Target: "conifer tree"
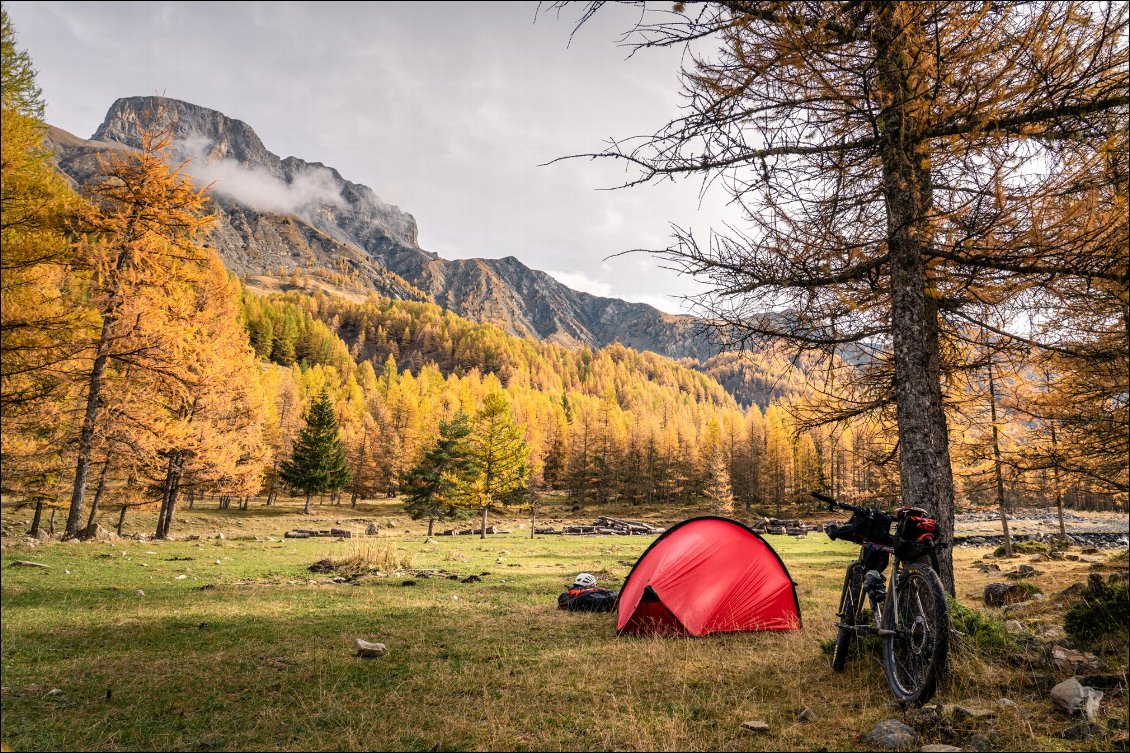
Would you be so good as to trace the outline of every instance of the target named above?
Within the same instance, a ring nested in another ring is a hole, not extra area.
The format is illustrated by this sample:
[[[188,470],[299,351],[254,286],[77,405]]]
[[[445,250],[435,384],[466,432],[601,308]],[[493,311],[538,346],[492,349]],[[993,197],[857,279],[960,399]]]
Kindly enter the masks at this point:
[[[424,453],[422,460],[408,472],[403,483],[406,509],[414,520],[428,518],[428,537],[432,536],[435,520],[451,517],[455,511],[453,506],[461,487],[469,484],[469,476],[474,468],[467,443],[471,428],[467,415],[460,410],[451,420],[439,422],[439,436],[434,445]]]
[[[168,385],[174,382],[187,383],[180,341],[187,325],[169,303],[200,277],[208,262],[208,249],[199,243],[199,234],[214,221],[204,211],[206,196],[180,168],[170,168],[172,127],[158,107],[142,125],[139,148],[112,153],[102,159],[99,174],[87,188],[91,202],[82,219],[88,237],[83,256],[92,267],[94,283],[90,296],[99,328],[90,345],[90,357],[79,376],[85,392],[73,486],[66,527],[68,536],[79,533],[94,441],[99,428],[102,393],[118,372],[129,371],[133,378],[154,377]]]
[[[306,495],[304,514],[310,514],[311,495],[340,490],[350,482],[351,475],[344,448],[338,434],[338,425],[327,389],[323,388],[317,399],[306,414],[304,428],[295,444],[291,458],[281,464],[280,474],[285,483]]]
[[[470,452],[473,470],[470,483],[463,491],[464,504],[481,510],[481,525],[480,538],[485,538],[489,508],[523,491],[529,476],[529,448],[523,437],[522,430],[515,422],[507,396],[501,390],[487,394],[475,418],[475,428],[470,438]]]

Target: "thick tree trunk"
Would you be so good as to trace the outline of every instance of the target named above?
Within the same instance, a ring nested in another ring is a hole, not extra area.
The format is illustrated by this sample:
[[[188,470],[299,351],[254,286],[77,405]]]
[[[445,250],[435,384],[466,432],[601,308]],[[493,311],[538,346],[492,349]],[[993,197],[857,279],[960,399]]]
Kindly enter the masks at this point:
[[[484,505],[482,508],[480,538],[485,540],[486,536],[486,532],[488,511],[489,507]]]
[[[1003,542],[1006,556],[1013,556],[1012,542],[1009,529],[1008,512],[1006,508],[1002,465],[997,420],[995,382],[991,358],[991,354],[988,366],[988,381],[990,401],[990,414],[992,425],[992,438],[997,499],[1003,534]]]
[[[356,508],[359,496],[358,492],[355,488],[351,494],[350,508]]]
[[[307,515],[311,515],[311,501],[312,495],[307,492],[305,500],[305,505],[304,509],[303,514]]]
[[[87,527],[92,526],[95,522],[100,503],[101,498],[103,494],[108,470],[111,460],[109,456],[104,462],[100,472],[99,479],[88,519]]]
[[[433,516],[429,518],[427,534],[429,538],[433,536],[435,517]]]
[[[28,535],[34,537],[38,536],[39,532],[42,515],[43,505],[43,501],[41,498],[36,500],[33,517]]]
[[[117,525],[116,531],[119,536],[123,536],[125,517],[126,519],[127,506],[123,505],[120,509],[119,519]]]
[[[939,520],[940,538],[952,543],[954,516],[954,493],[941,381],[941,367],[936,290],[927,278],[926,259],[933,243],[930,216],[932,205],[930,155],[927,141],[921,137],[929,105],[928,76],[916,68],[929,65],[930,56],[922,27],[913,19],[908,3],[888,3],[877,6],[875,36],[879,98],[886,103],[880,115],[881,155],[887,218],[887,244],[890,261],[891,319],[895,369],[894,386],[899,442],[901,504],[926,508]],[[951,550],[945,547],[938,552],[940,576],[948,592],[955,593]]]

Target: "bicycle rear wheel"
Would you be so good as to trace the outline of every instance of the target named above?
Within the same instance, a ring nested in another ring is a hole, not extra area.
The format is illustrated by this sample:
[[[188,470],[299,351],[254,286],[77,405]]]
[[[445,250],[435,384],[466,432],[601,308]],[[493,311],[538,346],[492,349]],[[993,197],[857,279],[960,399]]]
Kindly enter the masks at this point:
[[[838,615],[839,621],[836,642],[832,660],[832,669],[837,672],[843,671],[852,642],[855,636],[854,626],[858,624],[858,618],[862,601],[862,586],[864,575],[862,566],[858,563],[853,563],[849,567],[845,578]]]
[[[896,635],[885,637],[883,645],[884,667],[890,689],[903,707],[920,706],[933,696],[947,660],[949,628],[948,608],[943,587],[937,574],[925,565],[916,563],[907,565],[902,569],[888,597],[882,620],[884,629],[896,631]]]

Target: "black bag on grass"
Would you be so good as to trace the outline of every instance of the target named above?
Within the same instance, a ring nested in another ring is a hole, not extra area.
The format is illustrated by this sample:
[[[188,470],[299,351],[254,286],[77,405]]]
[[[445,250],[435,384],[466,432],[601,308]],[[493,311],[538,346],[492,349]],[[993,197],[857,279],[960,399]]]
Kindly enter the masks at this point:
[[[571,589],[560,595],[558,601],[558,608],[570,611],[603,612],[612,612],[615,608],[617,597],[616,593],[603,588]]]

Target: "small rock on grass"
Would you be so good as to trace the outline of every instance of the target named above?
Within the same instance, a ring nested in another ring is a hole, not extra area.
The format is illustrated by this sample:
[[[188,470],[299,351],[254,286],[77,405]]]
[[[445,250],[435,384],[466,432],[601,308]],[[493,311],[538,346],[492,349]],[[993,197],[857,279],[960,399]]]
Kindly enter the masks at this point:
[[[915,730],[907,725],[895,719],[888,719],[876,725],[864,738],[866,742],[878,748],[890,750],[909,750],[917,740],[917,734]]]
[[[750,720],[742,723],[741,727],[743,731],[759,733],[768,733],[770,729],[768,723],[762,720]]]
[[[1050,693],[1052,701],[1062,710],[1070,715],[1081,714],[1089,721],[1093,720],[1097,714],[1103,696],[1103,692],[1083,685],[1073,677],[1054,686]]]
[[[141,589],[137,589],[134,593],[138,596],[145,596],[145,592]]]
[[[1087,721],[1064,730],[1055,736],[1060,739],[1074,741],[1079,741],[1106,734],[1106,729],[1102,726],[1093,722]]]
[[[797,720],[801,722],[813,722],[818,720],[818,715],[809,707],[805,706],[797,712]]]
[[[992,742],[986,737],[979,734],[975,734],[969,738],[968,743],[969,750],[976,751],[979,753],[983,753],[992,749]]]
[[[387,648],[385,644],[379,643],[371,643],[359,638],[355,638],[354,645],[356,656],[363,658],[374,658],[384,656],[387,652]]]

